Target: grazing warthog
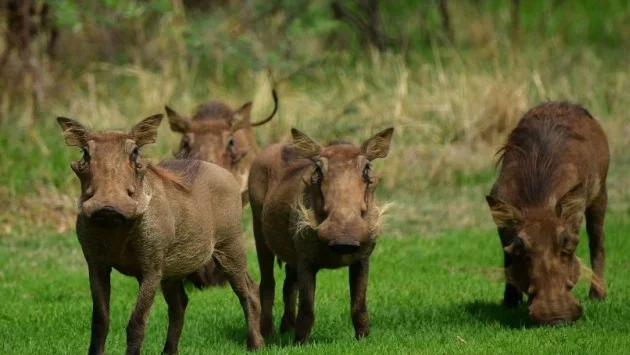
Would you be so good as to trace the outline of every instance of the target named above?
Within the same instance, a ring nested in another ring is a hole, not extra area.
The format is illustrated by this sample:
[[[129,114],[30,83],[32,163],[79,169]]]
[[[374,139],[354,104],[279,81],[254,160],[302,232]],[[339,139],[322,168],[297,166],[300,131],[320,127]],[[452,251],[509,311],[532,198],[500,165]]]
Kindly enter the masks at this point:
[[[262,121],[251,123],[250,115],[253,102],[248,102],[235,111],[226,104],[218,101],[213,101],[200,105],[197,109],[192,119],[185,118],[169,107],[165,107],[168,117],[171,130],[183,134],[179,147],[174,156],[180,159],[200,159],[216,164],[232,172],[241,188],[244,207],[247,203],[247,181],[251,165],[259,149],[254,136],[253,127],[262,125],[270,121],[278,110],[278,99],[275,90],[273,90],[274,108],[272,113]]]
[[[177,352],[179,338],[183,327],[185,309],[188,301],[181,279],[214,259],[223,269],[244,310],[248,331],[248,348],[253,349],[262,347],[264,343],[260,333],[259,318],[260,307],[255,284],[248,275],[242,234],[240,189],[228,171],[213,164],[200,161],[177,160],[153,166],[138,153],[141,147],[155,141],[162,115],[155,115],[140,122],[129,132],[109,131],[92,133],[78,122],[65,118],[58,118],[67,145],[81,147],[84,157],[70,165],[81,182],[81,195],[78,202],[77,233],[88,267],[93,306],[90,354],[103,354],[109,323],[110,275],[112,267],[126,275],[136,277],[140,285],[137,301],[127,326],[127,354],[139,354],[149,314],[158,286],[161,286],[168,307],[169,323],[164,353],[173,354]]]
[[[363,143],[361,147],[339,140],[323,148],[298,130],[292,129],[293,145],[273,144],[262,150],[252,164],[249,182],[249,190],[257,252],[261,274],[260,292],[262,309],[261,320],[261,329],[263,336],[270,336],[273,332],[272,312],[275,284],[273,272],[274,257],[285,264],[286,275],[283,291],[285,309],[281,324],[282,333],[295,328],[295,343],[302,343],[308,338],[314,321],[314,301],[316,274],[322,268],[350,267],[351,314],[357,340],[370,334],[366,300],[369,259],[380,233],[381,216],[385,209],[377,207],[374,194],[380,179],[372,170],[371,160],[387,157],[394,128],[388,128]],[[297,289],[300,298],[297,322],[295,315]]]
[[[553,102],[540,105],[527,112],[509,136],[505,145],[501,150],[499,175],[487,199],[504,249],[505,272],[507,281],[504,296],[504,305],[514,307],[522,302],[522,292],[529,296],[529,313],[533,322],[541,324],[556,324],[576,321],[581,316],[582,308],[579,302],[570,292],[580,277],[580,266],[575,254],[579,239],[579,231],[583,215],[585,213],[591,261],[595,276],[589,293],[590,299],[604,299],[605,289],[602,281],[604,262],[604,220],[607,203],[606,179],[609,162],[609,151],[607,139],[601,127],[588,111],[579,106],[564,102]]]
[[[213,163],[231,171],[241,188],[243,208],[248,203],[247,180],[252,162],[259,149],[254,136],[253,127],[262,125],[270,121],[277,111],[278,105],[277,93],[273,89],[274,108],[272,113],[261,122],[251,123],[250,118],[252,102],[248,102],[235,111],[222,102],[212,101],[199,106],[192,119],[185,118],[169,107],[165,107],[168,117],[171,130],[183,134],[179,148],[175,153],[175,157],[181,159],[199,159]],[[222,285],[226,283],[225,276],[212,260],[201,269],[189,276],[189,280],[193,282],[197,288]]]

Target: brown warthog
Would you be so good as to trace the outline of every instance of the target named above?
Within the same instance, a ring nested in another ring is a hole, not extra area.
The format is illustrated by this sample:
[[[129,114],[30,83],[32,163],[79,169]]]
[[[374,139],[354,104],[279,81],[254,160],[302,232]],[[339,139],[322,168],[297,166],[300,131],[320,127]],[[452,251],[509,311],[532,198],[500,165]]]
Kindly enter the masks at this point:
[[[169,107],[165,107],[168,117],[171,130],[183,134],[179,147],[174,156],[180,159],[199,159],[214,163],[232,172],[241,188],[244,207],[247,203],[247,181],[251,165],[259,149],[254,136],[253,127],[262,125],[270,121],[278,110],[278,99],[275,90],[273,90],[274,108],[271,114],[262,121],[251,123],[250,115],[253,102],[248,102],[235,111],[223,102],[213,101],[200,105],[197,109],[192,119],[185,118]]]
[[[272,312],[275,284],[273,272],[274,257],[285,264],[286,275],[283,291],[285,309],[281,324],[282,333],[295,328],[295,341],[300,344],[308,338],[314,321],[314,300],[316,273],[323,268],[350,267],[351,314],[357,340],[370,334],[366,300],[366,294],[370,256],[380,234],[380,221],[384,209],[377,206],[374,194],[380,179],[372,170],[371,160],[387,157],[394,128],[389,128],[367,140],[359,147],[339,140],[323,148],[298,130],[292,129],[293,145],[273,144],[262,150],[252,164],[249,182],[249,191],[252,210],[254,231],[261,276],[260,291],[262,311],[261,318],[261,330],[264,337],[273,334]],[[296,322],[295,311],[298,288],[300,303]]]
[[[579,106],[564,102],[550,102],[538,106],[527,112],[509,136],[505,145],[501,150],[499,175],[487,199],[504,249],[504,263],[507,281],[503,301],[505,306],[514,307],[522,302],[522,292],[529,296],[529,313],[533,322],[541,324],[556,324],[576,321],[581,316],[583,308],[571,292],[580,275],[580,266],[575,254],[582,217],[585,213],[592,267],[596,276],[591,285],[590,299],[604,299],[605,289],[602,281],[604,262],[604,220],[607,203],[606,179],[609,162],[609,151],[607,139],[601,127],[588,111]]]
[[[82,192],[78,202],[77,233],[88,267],[93,306],[90,354],[103,354],[109,323],[110,276],[112,267],[126,275],[136,277],[139,283],[138,299],[127,326],[127,354],[139,354],[149,314],[158,286],[161,286],[168,307],[169,323],[164,353],[172,354],[177,352],[178,342],[183,326],[185,309],[188,301],[181,279],[213,259],[223,269],[244,310],[248,331],[248,348],[253,349],[263,347],[264,341],[260,334],[259,317],[260,307],[255,284],[248,275],[242,234],[240,189],[228,171],[213,164],[200,161],[177,160],[153,166],[138,153],[141,147],[155,141],[162,115],[155,115],[140,122],[129,132],[109,131],[92,133],[78,122],[65,118],[58,118],[67,145],[81,147],[84,157],[70,165],[80,180]]]
[[[272,90],[274,105],[273,112],[261,122],[251,123],[250,118],[252,102],[248,102],[235,111],[226,104],[218,101],[213,101],[200,105],[197,109],[192,119],[185,118],[169,107],[165,107],[168,117],[171,130],[183,134],[179,148],[175,153],[175,157],[181,159],[201,159],[218,165],[230,171],[241,187],[243,208],[248,203],[247,180],[252,162],[259,149],[254,136],[253,127],[262,125],[270,121],[278,110],[278,100],[276,91]],[[201,269],[189,276],[189,280],[193,282],[197,288],[202,288],[208,286],[224,285],[226,281],[225,276],[212,260]]]

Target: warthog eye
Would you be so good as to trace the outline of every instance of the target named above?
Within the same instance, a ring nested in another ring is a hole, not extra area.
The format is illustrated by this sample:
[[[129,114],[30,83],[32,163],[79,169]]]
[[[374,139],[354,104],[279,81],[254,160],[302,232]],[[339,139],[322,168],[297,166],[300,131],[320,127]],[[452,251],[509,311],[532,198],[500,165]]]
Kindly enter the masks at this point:
[[[373,182],[372,179],[371,169],[372,165],[371,162],[367,162],[365,165],[362,173],[364,181],[368,184]]]
[[[183,136],[180,145],[180,150],[189,151],[190,149],[190,140],[188,136]]]
[[[314,162],[315,168],[314,173],[312,179],[313,183],[318,184],[319,184],[323,181],[323,177],[322,164],[320,160]]]
[[[78,165],[77,163],[79,169],[82,170],[86,169],[90,160],[90,155],[88,149],[84,147],[83,149],[82,147],[82,157],[80,161],[79,159]]]
[[[139,152],[138,147],[135,147],[132,151],[130,155],[130,158],[131,162],[137,165],[138,163]]]
[[[90,155],[87,149],[88,148],[82,148],[82,154],[83,152],[82,159],[84,162],[88,162],[90,158]]]
[[[505,249],[507,253],[516,256],[523,256],[525,253],[525,246],[523,240],[519,237],[515,237],[510,245],[507,247]]]
[[[229,154],[231,154],[233,158],[235,158],[237,153],[237,152],[233,136],[229,136],[226,149],[227,150]]]
[[[577,245],[574,242],[570,235],[566,231],[563,233],[562,240],[562,252],[569,255],[573,253],[574,252]]]

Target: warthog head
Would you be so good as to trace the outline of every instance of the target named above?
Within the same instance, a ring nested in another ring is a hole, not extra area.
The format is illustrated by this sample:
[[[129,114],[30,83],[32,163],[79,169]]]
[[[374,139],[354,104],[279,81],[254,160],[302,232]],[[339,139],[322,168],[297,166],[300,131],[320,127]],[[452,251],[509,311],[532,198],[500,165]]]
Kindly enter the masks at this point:
[[[71,163],[71,168],[80,179],[81,187],[81,195],[78,202],[79,214],[85,217],[96,225],[104,227],[114,227],[140,215],[146,208],[150,197],[146,195],[143,186],[144,177],[149,167],[148,162],[139,154],[139,150],[142,146],[155,142],[159,125],[162,119],[162,115],[158,114],[145,119],[138,124],[129,132],[114,131],[92,132],[76,121],[61,117],[57,119],[63,131],[64,138],[67,145],[81,148],[83,152],[82,158]]]
[[[214,102],[200,107],[198,111],[206,114],[202,116],[198,113],[194,119],[190,120],[182,116],[167,106],[166,110],[169,120],[171,130],[183,134],[180,145],[174,156],[180,159],[198,159],[214,163],[228,169],[236,165],[247,153],[249,146],[237,146],[234,135],[238,130],[247,128],[252,106],[249,102],[234,112],[226,105]]]
[[[293,148],[299,157],[310,160],[313,166],[310,178],[306,182],[305,203],[301,205],[303,219],[302,223],[317,231],[318,238],[329,246],[331,251],[342,254],[349,254],[357,251],[364,243],[373,242],[380,232],[380,219],[382,211],[375,203],[375,191],[380,179],[373,171],[371,162],[375,159],[387,157],[393,132],[393,128],[387,128],[366,141],[359,147],[346,142],[334,142],[323,148],[297,129],[292,130]]]
[[[549,208],[519,209],[503,201],[488,196],[487,200],[495,222],[499,228],[505,228],[511,237],[504,249],[511,259],[511,265],[506,265],[506,279],[529,296],[529,310],[531,319],[536,323],[550,325],[575,322],[582,314],[582,307],[579,302],[571,293],[580,276],[580,263],[575,254],[579,239],[578,232],[584,206],[584,199],[574,197],[577,189],[581,189],[581,184],[557,203],[553,202]]]
[[[199,159],[216,164],[232,172],[242,186],[247,186],[247,177],[251,163],[258,150],[254,137],[252,128],[269,122],[276,113],[278,102],[276,92],[272,91],[275,106],[270,116],[259,122],[252,123],[250,117],[252,103],[248,102],[236,110],[232,110],[228,105],[220,102],[211,102],[198,107],[192,119],[185,118],[169,107],[165,107],[168,117],[171,130],[183,134],[180,145],[174,156],[180,159]]]

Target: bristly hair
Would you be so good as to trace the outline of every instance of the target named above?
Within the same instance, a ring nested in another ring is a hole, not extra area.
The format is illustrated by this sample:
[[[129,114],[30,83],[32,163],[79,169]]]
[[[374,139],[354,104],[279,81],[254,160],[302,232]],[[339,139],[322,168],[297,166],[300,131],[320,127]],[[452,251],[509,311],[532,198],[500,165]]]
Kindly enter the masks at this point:
[[[506,162],[518,162],[518,168],[515,175],[521,193],[517,195],[523,197],[523,204],[533,204],[542,203],[549,196],[557,181],[562,178],[559,174],[559,168],[563,161],[563,147],[572,140],[584,140],[584,137],[573,132],[569,127],[557,124],[555,120],[547,116],[536,116],[525,118],[527,122],[522,122],[511,132],[505,145],[497,151],[498,156],[497,166],[504,167]]]
[[[160,162],[157,166],[149,165],[149,169],[162,179],[170,182],[174,184],[179,188],[187,192],[190,192],[191,186],[195,179],[198,175],[201,163],[199,160],[168,160]]]
[[[547,118],[551,119],[554,118],[577,117],[581,115],[594,119],[590,112],[586,109],[583,106],[566,101],[548,101],[537,106],[529,110],[523,117],[534,118]]]
[[[341,145],[353,145],[353,143],[349,141],[341,139],[335,139],[337,140],[330,141],[327,145],[328,147],[332,146]]]
[[[293,231],[293,238],[300,238],[309,231],[316,231],[319,226],[316,215],[316,213],[310,203],[304,201],[303,194],[302,196],[298,195],[292,204],[294,222]],[[385,219],[386,214],[394,205],[391,201],[379,206],[375,202],[372,207],[374,215],[374,219],[372,223],[369,227],[370,238],[374,240],[379,239]]]
[[[199,105],[193,118],[194,121],[215,120],[226,120],[231,118],[233,114],[233,110],[227,105],[221,102],[216,101],[212,101],[207,103]]]

